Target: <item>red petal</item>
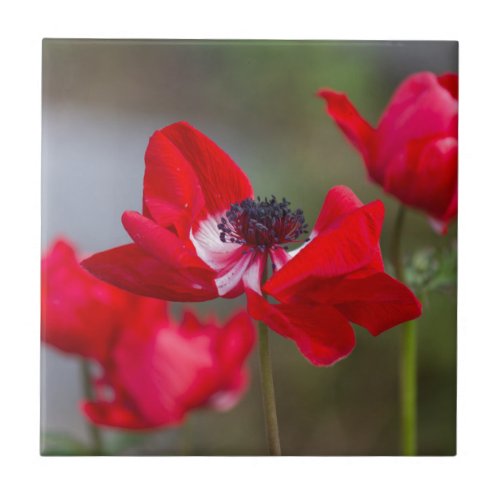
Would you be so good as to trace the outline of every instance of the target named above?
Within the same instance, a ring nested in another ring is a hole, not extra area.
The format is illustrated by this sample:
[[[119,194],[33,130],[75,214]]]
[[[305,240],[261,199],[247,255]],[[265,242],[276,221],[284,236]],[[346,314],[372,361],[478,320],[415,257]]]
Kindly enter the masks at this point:
[[[380,121],[377,131],[377,153],[376,162],[378,167],[382,169],[396,156],[405,149],[409,141],[417,140],[436,135],[450,135],[455,133],[456,121],[458,110],[458,103],[446,89],[441,86],[436,76],[432,73],[424,72],[412,75],[401,84],[395,92]]]
[[[449,207],[457,192],[458,178],[458,144],[455,137],[437,137],[429,140],[411,141],[404,155],[397,157],[387,168],[384,188],[395,195],[404,203],[423,210],[437,220],[448,220],[456,215]]]
[[[355,345],[354,331],[344,316],[333,307],[324,305],[320,306],[304,304],[284,304],[272,305],[255,292],[249,290],[247,293],[249,313],[257,320],[262,321],[268,325],[271,329],[280,334],[295,341],[302,354],[312,363],[319,366],[331,365],[345,357],[352,351]]]
[[[162,427],[166,423],[152,423],[148,421],[142,416],[134,410],[119,402],[108,402],[104,401],[94,402],[87,401],[82,404],[82,411],[88,419],[96,425],[114,428],[136,430],[144,430]],[[182,419],[180,418],[167,423],[172,426],[181,423]]]
[[[248,314],[244,311],[240,311],[231,317],[231,319],[221,328],[217,339],[216,346],[218,362],[226,379],[232,379],[235,371],[239,371],[244,361],[252,349],[255,342],[255,328]]]
[[[384,273],[378,272],[372,272],[371,274],[356,278],[349,276],[336,281],[321,279],[309,280],[308,284],[293,299],[294,303],[299,302],[309,302],[334,305],[347,319],[366,328],[371,334],[376,335],[401,323],[419,317],[421,313],[421,304],[408,287]]]
[[[325,89],[318,92],[318,95],[326,100],[328,113],[336,122],[351,143],[362,155],[366,164],[370,165],[371,161],[374,136],[374,131],[370,124],[361,116],[345,94],[333,91],[334,90]]]
[[[193,268],[208,269],[208,266],[197,256],[194,248],[189,240],[182,240],[170,231],[160,226],[153,221],[136,212],[128,211],[122,215],[122,223],[132,239],[139,246],[146,252],[160,261],[165,262],[171,266],[176,266],[180,268]]]
[[[199,181],[204,197],[207,211],[211,214],[217,214],[227,211],[231,204],[253,196],[253,189],[246,175],[226,153],[209,138],[187,123],[179,122],[166,127],[160,131],[180,151],[195,173]]]
[[[156,131],[150,139],[145,155],[146,166],[144,180],[143,199],[145,215],[150,215],[159,224],[165,227],[174,227],[181,237],[186,238],[189,234],[189,230],[192,220],[203,209],[204,201],[198,179],[190,164],[173,143],[162,132]]]
[[[212,299],[218,296],[217,290],[214,283],[214,272],[209,269],[181,269],[177,266],[170,266],[146,253],[137,244],[129,244],[96,254],[81,263],[83,267],[102,280],[134,293],[166,300],[177,301],[204,301]]]
[[[135,297],[119,289],[97,279],[83,269],[79,264],[74,250],[70,244],[63,240],[58,240],[42,258],[41,273],[42,292],[41,297],[41,333],[43,341],[65,352],[99,360],[104,359],[108,354],[121,320]]]
[[[300,287],[304,280],[309,277],[338,277],[362,268],[374,260],[379,252],[378,243],[382,226],[384,211],[383,204],[379,201],[375,201],[341,217],[328,230],[321,233],[308,244],[293,258],[271,277],[263,289],[274,296],[285,290],[295,286]]]
[[[218,411],[227,411],[236,405],[247,388],[249,381],[249,377],[248,370],[242,369],[235,373],[227,384],[222,390],[220,390],[210,397],[206,404],[208,406]]]
[[[458,100],[458,75],[451,73],[446,73],[438,77],[438,80],[441,86],[445,88],[451,94],[454,99]]]
[[[314,226],[312,233],[317,234],[326,230],[334,224],[340,216],[346,214],[355,210],[363,205],[359,199],[348,187],[342,186],[335,186],[329,190],[326,197],[317,220]]]

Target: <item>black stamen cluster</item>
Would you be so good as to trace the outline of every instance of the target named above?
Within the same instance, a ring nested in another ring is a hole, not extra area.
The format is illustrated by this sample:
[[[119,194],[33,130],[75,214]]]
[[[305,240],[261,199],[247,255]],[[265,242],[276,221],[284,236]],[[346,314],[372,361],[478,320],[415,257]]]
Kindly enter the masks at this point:
[[[230,209],[226,213],[226,217],[222,217],[218,227],[221,241],[241,244],[261,249],[272,248],[277,245],[285,245],[289,243],[298,242],[300,235],[308,232],[303,212],[300,208],[294,211],[289,208],[290,204],[284,197],[280,203],[273,194],[270,199],[266,198],[262,201],[260,197],[255,200],[248,198],[239,203],[232,204]]]

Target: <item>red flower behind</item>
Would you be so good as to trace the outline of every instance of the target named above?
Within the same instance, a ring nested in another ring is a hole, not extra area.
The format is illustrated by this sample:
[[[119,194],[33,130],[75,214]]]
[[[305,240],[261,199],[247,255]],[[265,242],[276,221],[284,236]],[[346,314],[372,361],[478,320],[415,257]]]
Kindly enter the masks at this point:
[[[458,76],[454,74],[436,75],[426,72],[413,74],[401,84],[392,97],[376,128],[367,123],[344,94],[328,89],[321,90],[318,94],[326,100],[328,112],[352,144],[362,155],[370,178],[405,204],[423,211],[428,214],[434,227],[444,233],[449,222],[456,217],[458,208],[457,197],[458,160]]]
[[[146,152],[143,215],[125,211],[122,221],[134,243],[96,254],[82,263],[89,270],[103,280],[137,293],[175,301],[206,300],[219,296],[230,298],[246,292],[249,298],[249,313],[267,322],[280,333],[295,340],[306,357],[315,364],[329,364],[345,356],[354,346],[353,334],[348,320],[362,324],[359,309],[380,310],[379,327],[385,329],[420,315],[420,304],[407,288],[384,274],[379,245],[384,206],[379,201],[363,206],[348,188],[338,187],[331,190],[310,236],[301,209],[292,211],[287,200],[253,198],[253,190],[245,174],[215,143],[186,123],[177,123],[154,133]],[[276,272],[264,289],[284,303],[280,306],[271,306],[261,299],[261,278],[269,256]],[[382,291],[370,288],[370,282],[357,279],[368,271],[382,275]],[[311,291],[317,288],[335,287],[337,296],[324,293],[320,298]],[[305,346],[309,343],[327,345],[328,354]],[[302,307],[314,307],[313,315],[298,315]],[[304,242],[300,248],[288,252],[288,244]],[[344,289],[351,294],[345,298],[339,297]],[[345,280],[351,288],[341,288]],[[275,322],[278,310],[281,323]]]
[[[42,326],[41,333],[43,341],[64,352],[103,361],[107,356],[131,303],[138,299],[127,292],[96,279],[79,265],[73,248],[69,242],[60,238],[42,258],[41,271],[42,292],[41,296]]]
[[[136,316],[136,320],[129,323],[123,331],[109,359],[104,366],[104,375],[96,384],[97,400],[84,402],[83,410],[89,419],[98,425],[129,429],[149,429],[180,424],[191,409],[209,407],[220,410],[227,410],[236,404],[247,386],[248,374],[243,365],[253,346],[255,334],[253,325],[245,312],[238,313],[223,326],[218,326],[214,320],[202,324],[192,312],[186,312],[179,326],[164,315]],[[110,388],[113,395],[111,399],[106,396]]]
[[[62,351],[98,361],[104,374],[95,384],[97,400],[83,403],[84,413],[96,424],[122,428],[144,429],[180,423],[187,412],[197,407],[208,406],[219,409],[227,409],[236,403],[246,388],[247,374],[243,365],[253,345],[256,332],[246,312],[239,312],[223,326],[218,326],[214,319],[202,324],[190,311],[185,313],[183,321],[178,326],[169,317],[165,301],[134,295],[96,279],[79,265],[73,247],[67,242],[59,239],[42,259],[42,340]]]

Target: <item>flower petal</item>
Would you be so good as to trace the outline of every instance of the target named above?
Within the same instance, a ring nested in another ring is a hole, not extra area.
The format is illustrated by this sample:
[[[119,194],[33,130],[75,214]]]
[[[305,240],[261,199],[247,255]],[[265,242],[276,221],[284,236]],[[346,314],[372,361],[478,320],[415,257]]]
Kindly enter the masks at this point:
[[[447,90],[451,94],[454,99],[458,100],[458,75],[455,73],[446,73],[438,77],[439,84]]]
[[[249,289],[247,293],[249,313],[257,320],[262,321],[268,325],[271,329],[287,338],[292,339],[305,357],[312,363],[318,366],[330,365],[346,357],[353,349],[355,345],[354,331],[344,316],[332,306],[300,304],[270,304],[264,298]]]
[[[299,287],[309,277],[337,277],[360,269],[374,260],[379,252],[379,240],[382,226],[384,210],[383,204],[379,201],[375,201],[341,217],[325,231],[316,237],[267,281],[264,290],[274,296],[295,285]]]
[[[249,316],[246,311],[240,311],[232,316],[230,320],[221,328],[216,341],[215,350],[216,348],[218,362],[225,376],[231,378],[235,371],[240,369],[244,361],[252,349],[255,342],[255,328]]]
[[[144,417],[121,401],[98,401],[94,402],[88,401],[84,401],[81,406],[82,411],[87,418],[96,425],[113,428],[117,428],[133,430],[144,430],[148,429],[159,428],[166,425],[166,422],[156,423],[148,422]],[[171,426],[180,425],[183,419],[182,415],[172,419],[167,424]]]
[[[144,214],[149,215],[161,226],[175,228],[180,237],[187,237],[192,220],[202,209],[204,205],[204,200],[197,176],[189,163],[178,148],[160,131],[156,131],[150,139],[145,155],[146,168],[144,178],[143,196]]]
[[[409,141],[421,139],[438,134],[442,135],[447,133],[451,135],[455,133],[456,119],[458,112],[458,102],[447,89],[443,88],[434,74],[429,72],[416,73],[408,78],[398,87],[380,120],[377,130],[377,142],[376,163],[379,168],[385,167],[391,160],[395,156],[405,149]],[[377,180],[383,182],[383,176]]]
[[[200,186],[204,196],[206,209],[210,215],[228,210],[231,204],[253,196],[253,189],[246,175],[226,153],[209,138],[185,122],[179,122],[166,127],[159,132],[175,145],[192,168],[199,181]]]
[[[329,190],[326,197],[317,220],[311,233],[311,238],[320,233],[332,227],[336,222],[339,217],[355,210],[363,205],[357,196],[346,186],[335,186]]]
[[[128,211],[122,215],[122,223],[130,236],[138,246],[155,258],[172,266],[176,266],[180,268],[193,268],[208,269],[208,266],[196,254],[196,252],[190,240],[182,240],[172,232],[158,225],[152,220],[147,218],[136,212]]]
[[[195,249],[197,254],[208,266],[216,271],[220,271],[226,268],[230,264],[240,259],[243,249],[241,244],[221,241],[218,226],[221,220],[222,213],[217,215],[208,217],[202,220],[200,220],[195,230],[191,231],[190,235],[190,239]]]
[[[80,264],[98,278],[119,287],[137,294],[173,301],[204,301],[212,299],[218,296],[214,281],[215,274],[211,269],[193,268],[180,269],[177,265],[169,265],[164,261],[160,261],[147,253],[134,243],[97,253]]]
[[[196,250],[198,256],[209,266],[217,272],[216,283],[220,296],[231,298],[235,297],[243,293],[245,286],[260,291],[260,281],[262,274],[264,256],[247,247],[237,243],[222,242],[220,238],[220,231],[217,226],[223,215],[214,215],[200,221],[197,228],[191,234],[191,241]]]
[[[444,220],[446,215],[446,222],[456,216],[456,210],[449,210],[450,205],[454,198],[456,199],[458,184],[458,143],[456,138],[447,136],[427,139],[419,141],[410,141],[407,150],[401,155],[394,158],[387,168],[384,186],[385,190],[394,194],[404,203],[421,209],[437,220]]]
[[[366,328],[374,336],[403,322],[418,318],[421,313],[421,304],[408,287],[383,272],[372,272],[363,276],[355,277],[350,275],[338,280],[310,279],[307,285],[293,299],[293,303],[310,302],[318,304],[333,305],[349,320]]]
[[[75,251],[69,242],[59,238],[43,256],[41,266],[41,337],[44,342],[64,352],[94,359],[101,361],[107,357],[123,317],[137,297],[97,279],[79,266]]]
[[[318,91],[318,96],[322,97],[327,103],[327,111],[341,129],[351,143],[362,155],[366,164],[370,166],[371,162],[374,137],[374,130],[370,124],[362,117],[344,93],[337,92],[327,89]]]

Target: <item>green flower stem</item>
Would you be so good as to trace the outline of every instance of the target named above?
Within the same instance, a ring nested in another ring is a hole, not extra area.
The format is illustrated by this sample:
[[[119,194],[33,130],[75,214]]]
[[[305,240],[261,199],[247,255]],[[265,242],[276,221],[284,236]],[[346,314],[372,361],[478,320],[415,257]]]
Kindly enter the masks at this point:
[[[281,455],[281,449],[275,399],[271,360],[268,336],[268,326],[264,323],[259,321],[259,348],[262,392],[263,400],[263,406],[265,415],[269,452],[270,455]]]
[[[417,453],[417,348],[416,325],[416,321],[410,321],[405,324],[401,344],[400,386],[401,416],[401,450],[403,455],[408,456],[415,456]]]
[[[90,369],[90,363],[85,359],[81,359],[80,363],[82,378],[82,384],[84,396],[86,400],[92,400],[94,396],[92,386],[92,379]],[[88,422],[88,427],[89,433],[91,437],[92,447],[95,455],[103,455],[103,445],[101,432],[100,428]]]
[[[261,382],[263,402],[263,407],[265,416],[267,436],[269,449],[269,454],[277,456],[281,455],[281,449],[277,416],[272,369],[271,357],[269,348],[268,327],[264,322],[259,321],[259,348],[260,364]],[[262,282],[267,281],[267,268],[263,272]]]
[[[416,336],[417,334],[416,321],[409,321],[403,325],[404,330],[401,341],[400,356],[400,388],[401,454],[407,456],[413,456],[417,454],[417,341]],[[396,278],[401,282],[405,282],[404,269],[401,254],[401,249],[402,235],[405,216],[406,211],[404,206],[400,205],[396,218],[392,241],[392,262]]]

